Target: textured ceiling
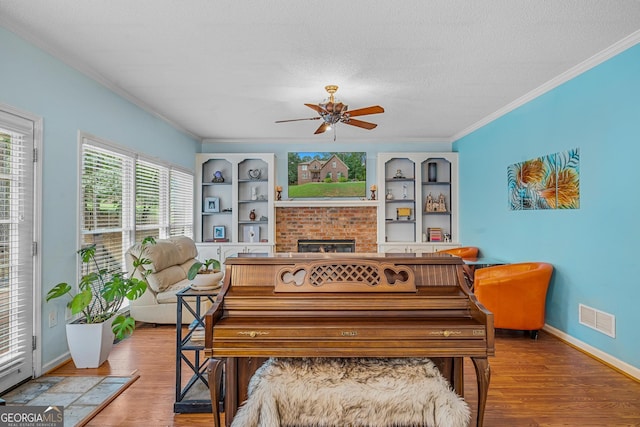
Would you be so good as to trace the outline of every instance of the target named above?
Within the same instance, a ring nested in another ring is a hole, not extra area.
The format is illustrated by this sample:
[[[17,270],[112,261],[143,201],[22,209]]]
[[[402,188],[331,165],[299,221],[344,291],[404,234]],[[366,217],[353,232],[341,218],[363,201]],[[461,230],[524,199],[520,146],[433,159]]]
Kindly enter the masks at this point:
[[[344,125],[337,127],[338,141],[416,141],[451,140],[544,85],[616,44],[637,43],[640,26],[640,0],[410,0],[396,1],[374,0],[274,0],[266,1],[224,0],[0,0],[0,24],[24,37],[101,82],[198,137],[218,141],[332,141],[333,134],[312,135],[320,122],[304,121],[276,124],[275,120],[314,117],[316,113],[302,104],[320,102],[326,97],[325,84],[338,84],[337,97],[354,109],[377,104],[385,107],[385,114],[358,117],[379,124],[371,131]]]

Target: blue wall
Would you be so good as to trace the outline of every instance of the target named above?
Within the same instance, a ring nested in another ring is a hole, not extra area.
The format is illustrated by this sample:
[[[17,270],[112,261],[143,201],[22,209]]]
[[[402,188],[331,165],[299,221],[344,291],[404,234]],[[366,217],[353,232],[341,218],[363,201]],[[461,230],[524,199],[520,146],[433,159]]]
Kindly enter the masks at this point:
[[[464,244],[479,246],[484,255],[512,261],[548,261],[556,267],[547,298],[547,323],[576,339],[640,369],[640,341],[637,327],[640,322],[638,260],[633,248],[640,242],[640,228],[637,223],[640,206],[640,193],[637,188],[640,177],[640,46],[637,45],[526,104],[454,143],[454,151],[459,151],[460,171],[460,226]],[[507,165],[576,147],[580,149],[580,169],[581,207],[577,210],[509,211],[507,197]],[[616,316],[616,338],[611,338],[577,323],[579,302]]]
[[[42,230],[41,258],[42,262],[42,296],[55,284],[61,281],[75,281],[76,273],[75,254],[78,242],[77,202],[78,184],[78,131],[81,130],[157,158],[165,160],[192,170],[194,166],[194,155],[200,148],[199,142],[117,95],[96,82],[8,31],[0,26],[0,55],[3,65],[0,72],[0,102],[42,117],[44,126],[42,163],[43,167]],[[52,309],[53,303],[47,304],[42,300],[42,361],[45,366],[67,352],[64,324],[64,303],[57,307],[59,321],[57,327],[49,328],[46,314]]]

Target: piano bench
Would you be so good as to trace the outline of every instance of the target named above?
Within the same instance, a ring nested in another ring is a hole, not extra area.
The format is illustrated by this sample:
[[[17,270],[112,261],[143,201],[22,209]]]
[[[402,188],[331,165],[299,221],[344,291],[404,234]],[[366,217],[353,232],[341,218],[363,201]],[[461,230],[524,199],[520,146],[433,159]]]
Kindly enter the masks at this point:
[[[233,419],[232,427],[282,426],[392,426],[425,426],[452,427],[467,426],[470,419],[470,409],[464,400],[456,394],[435,365],[427,358],[271,358],[256,371],[249,384],[248,399],[238,410]]]

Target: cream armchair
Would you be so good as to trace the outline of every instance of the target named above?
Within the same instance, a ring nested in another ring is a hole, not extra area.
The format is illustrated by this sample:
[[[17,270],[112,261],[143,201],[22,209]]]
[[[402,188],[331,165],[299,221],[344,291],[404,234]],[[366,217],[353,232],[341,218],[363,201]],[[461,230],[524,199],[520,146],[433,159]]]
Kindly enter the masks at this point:
[[[197,249],[193,240],[187,237],[180,236],[167,239],[157,240],[155,245],[149,245],[143,256],[151,260],[151,264],[143,266],[152,272],[147,276],[148,286],[147,291],[139,298],[130,302],[130,314],[137,321],[158,324],[176,324],[177,300],[176,293],[192,284],[202,287],[215,285],[214,280],[220,280],[220,276],[199,273],[193,281],[186,279],[189,268],[196,262]],[[141,271],[133,269],[133,263],[139,251],[136,244],[126,252],[125,257],[128,272],[134,271],[133,276],[141,279]],[[194,319],[188,311],[184,309],[182,323],[189,323]]]

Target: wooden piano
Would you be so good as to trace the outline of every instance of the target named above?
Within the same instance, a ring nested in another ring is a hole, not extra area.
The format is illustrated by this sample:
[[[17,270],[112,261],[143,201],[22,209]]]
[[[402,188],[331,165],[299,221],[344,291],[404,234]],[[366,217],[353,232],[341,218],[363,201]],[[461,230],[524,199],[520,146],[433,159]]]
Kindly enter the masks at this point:
[[[463,393],[462,361],[464,357],[470,357],[475,365],[478,391],[477,426],[482,425],[490,377],[488,357],[494,355],[494,337],[493,316],[476,299],[465,283],[462,259],[444,254],[421,256],[350,253],[285,253],[266,256],[242,256],[227,258],[224,284],[213,305],[205,316],[205,356],[210,357],[209,382],[213,402],[218,402],[223,360],[225,365],[225,422],[229,427],[239,405],[247,398],[248,381],[267,357],[428,357],[436,362],[459,394]]]

